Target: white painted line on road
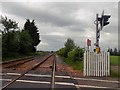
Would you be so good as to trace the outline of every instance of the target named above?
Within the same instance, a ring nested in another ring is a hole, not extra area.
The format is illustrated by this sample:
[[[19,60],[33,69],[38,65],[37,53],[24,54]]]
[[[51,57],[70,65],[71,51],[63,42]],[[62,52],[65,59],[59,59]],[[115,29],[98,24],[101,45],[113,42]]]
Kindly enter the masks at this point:
[[[51,77],[51,75],[46,75],[34,74],[25,74],[25,76],[29,76],[38,77]],[[16,73],[3,73],[0,75],[20,75],[22,74]],[[55,77],[62,78],[70,78],[70,76],[60,76],[56,75]]]
[[[99,82],[103,81],[102,82],[115,83],[120,83],[119,81],[114,81],[108,80],[104,80],[100,79],[102,80],[99,79],[92,79],[88,78],[90,79],[85,78],[81,78],[73,77],[73,79],[82,80],[95,81],[99,81]],[[33,74],[25,74],[25,76],[29,76],[38,77],[51,77],[51,75],[47,75]],[[0,75],[20,75],[22,74],[16,73],[0,73]],[[70,76],[60,76],[56,75],[55,77],[58,78],[70,78]]]
[[[30,83],[34,83],[45,84],[50,84],[50,82],[39,81],[27,80],[15,80],[18,82]],[[75,85],[73,83],[69,83],[61,82],[55,82],[55,84],[64,85]],[[12,79],[0,79],[2,81],[12,81]]]
[[[60,82],[55,82],[55,84],[63,85],[67,85],[74,86],[74,83],[70,83]]]
[[[12,81],[12,79],[0,79],[0,81]]]
[[[5,73],[8,75],[17,75],[15,76],[20,75],[22,74],[17,73]]]
[[[112,87],[103,87],[97,86],[85,85],[75,85],[78,87],[82,87],[86,88],[84,87],[91,88],[101,88],[99,89],[104,88],[104,89],[107,88],[105,89],[110,88]]]
[[[98,86],[84,85],[75,85],[74,83],[70,83],[60,82],[55,82],[55,84],[62,85],[75,86],[78,88],[82,87],[85,88],[83,87],[92,88],[113,88],[111,87],[102,87]],[[37,81],[25,80],[15,80],[18,82],[28,83],[41,84],[50,84],[50,82],[41,81]],[[0,80],[5,81],[12,81],[12,79],[0,79]]]
[[[45,75],[33,74],[25,74],[25,76],[29,76],[38,77],[51,77],[51,75]]]
[[[60,76],[56,75],[55,77],[62,78],[70,78],[70,76]]]
[[[84,80],[94,81],[98,81],[102,82],[100,81],[106,82],[115,83],[119,83],[119,81],[114,81],[106,80],[94,79],[81,78],[76,78],[72,77],[75,79]]]
[[[34,83],[45,84],[50,84],[50,82],[38,81],[25,80],[15,80],[18,82],[30,83]]]

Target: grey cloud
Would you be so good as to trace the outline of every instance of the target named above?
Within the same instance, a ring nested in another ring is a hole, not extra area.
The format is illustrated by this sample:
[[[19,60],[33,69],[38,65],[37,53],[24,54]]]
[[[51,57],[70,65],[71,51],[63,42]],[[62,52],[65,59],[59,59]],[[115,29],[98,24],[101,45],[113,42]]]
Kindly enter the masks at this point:
[[[63,12],[58,15],[58,14],[51,12],[52,7],[50,8],[45,9],[44,11],[39,9],[38,7],[38,10],[34,10],[31,8],[25,8],[27,7],[23,6],[27,4],[20,5],[22,4],[14,3],[2,3],[2,11],[6,13],[9,13],[17,15],[21,17],[31,18],[32,19],[36,19],[40,21],[41,22],[50,23],[54,25],[61,26],[66,26],[75,24],[79,24],[81,23],[73,18],[75,17],[71,17],[69,14],[71,13],[64,12],[66,13]],[[58,11],[60,9],[59,7]],[[67,13],[67,15],[65,14]]]
[[[89,38],[92,40],[92,49],[94,48],[95,36],[95,26],[94,22],[96,13],[100,13],[98,14],[101,15],[103,9],[105,10],[105,14],[111,14],[110,23],[109,25],[105,26],[101,32],[101,34],[100,43],[102,48],[107,48],[108,46],[113,47],[117,46],[117,39],[116,35],[118,34],[117,23],[118,18],[117,17],[117,7],[114,5],[118,5],[115,3],[110,3],[101,2],[103,3],[96,2],[90,3],[92,2],[82,2],[78,3],[70,2],[60,2],[54,3],[56,2],[50,3],[32,3],[32,5],[28,5],[27,3],[9,3],[4,2],[3,4],[2,2],[2,10],[4,13],[9,15],[10,14],[15,16],[15,18],[24,19],[30,18],[31,19],[35,19],[35,21],[40,31],[40,37],[43,43],[49,43],[46,46],[40,43],[37,48],[39,50],[57,50],[62,47],[64,46],[64,44],[65,40],[69,37],[74,39],[76,43],[82,47],[86,47],[86,39]],[[90,14],[91,15],[84,19],[83,20],[79,19],[79,13],[80,15],[83,13],[78,11],[81,10],[82,10],[87,14],[80,17],[82,18]],[[66,35],[61,36],[53,35],[49,35],[49,33],[54,32],[58,32],[61,31],[60,33],[64,33]],[[110,33],[111,36],[104,36],[105,34],[103,33]],[[113,42],[110,46],[108,42]],[[77,17],[75,13],[78,13],[78,17]],[[86,36],[89,35],[92,34],[91,37]],[[47,35],[42,35],[42,34],[46,34]],[[19,22],[22,23],[24,22]]]

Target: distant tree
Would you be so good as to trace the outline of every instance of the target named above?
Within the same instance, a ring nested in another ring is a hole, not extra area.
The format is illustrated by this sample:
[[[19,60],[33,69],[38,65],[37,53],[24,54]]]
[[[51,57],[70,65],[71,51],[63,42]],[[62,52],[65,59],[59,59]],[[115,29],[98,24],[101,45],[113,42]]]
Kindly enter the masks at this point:
[[[40,43],[38,30],[37,25],[36,27],[35,23],[33,19],[31,23],[29,19],[27,19],[26,23],[24,25],[24,30],[27,30],[31,37],[32,41],[32,51],[35,52],[36,50],[36,48],[35,47]]]
[[[114,48],[114,55],[117,55],[117,48]]]
[[[110,55],[113,55],[113,51],[110,47],[108,50],[109,53],[110,51]]]
[[[119,49],[118,54],[120,57],[120,51]]]
[[[70,38],[69,37],[65,43],[65,50],[66,48],[65,53],[65,57],[67,57],[68,52],[72,50],[73,48],[74,50],[75,45],[74,41]]]

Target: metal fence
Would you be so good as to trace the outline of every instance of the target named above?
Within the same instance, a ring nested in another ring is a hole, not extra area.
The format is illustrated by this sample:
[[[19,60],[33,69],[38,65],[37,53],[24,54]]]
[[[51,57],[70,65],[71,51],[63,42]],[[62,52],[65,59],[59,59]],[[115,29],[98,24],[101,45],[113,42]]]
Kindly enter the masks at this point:
[[[97,54],[94,52],[85,51],[84,54],[84,76],[109,76],[110,74],[110,53],[108,52],[102,52],[98,54]]]

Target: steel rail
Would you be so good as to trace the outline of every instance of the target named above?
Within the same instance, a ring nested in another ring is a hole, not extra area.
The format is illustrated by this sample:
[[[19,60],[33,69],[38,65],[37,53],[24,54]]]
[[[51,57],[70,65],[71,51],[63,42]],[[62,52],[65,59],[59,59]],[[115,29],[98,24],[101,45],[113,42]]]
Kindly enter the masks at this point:
[[[52,72],[51,85],[51,90],[54,90],[55,86],[55,77],[56,65],[56,57],[54,53],[53,65],[52,68]]]
[[[7,64],[15,62],[20,61],[27,59],[29,59],[33,58],[33,56],[29,56],[29,57],[20,58],[11,60],[10,61],[0,62],[0,64]]]
[[[4,66],[2,67],[6,68],[9,68],[17,66],[17,67],[25,63],[29,62],[33,60],[33,58],[29,59],[25,60],[25,59],[21,62],[18,61],[18,63],[12,65]],[[16,62],[17,62],[17,61],[16,60]]]
[[[5,89],[6,88],[16,81],[17,80],[23,76],[31,70],[37,67],[43,63],[49,58],[55,54],[53,52],[52,54],[48,56],[48,57],[44,59],[40,62],[35,64],[32,68],[29,69],[19,76],[13,80],[9,83],[2,87],[1,90]]]

